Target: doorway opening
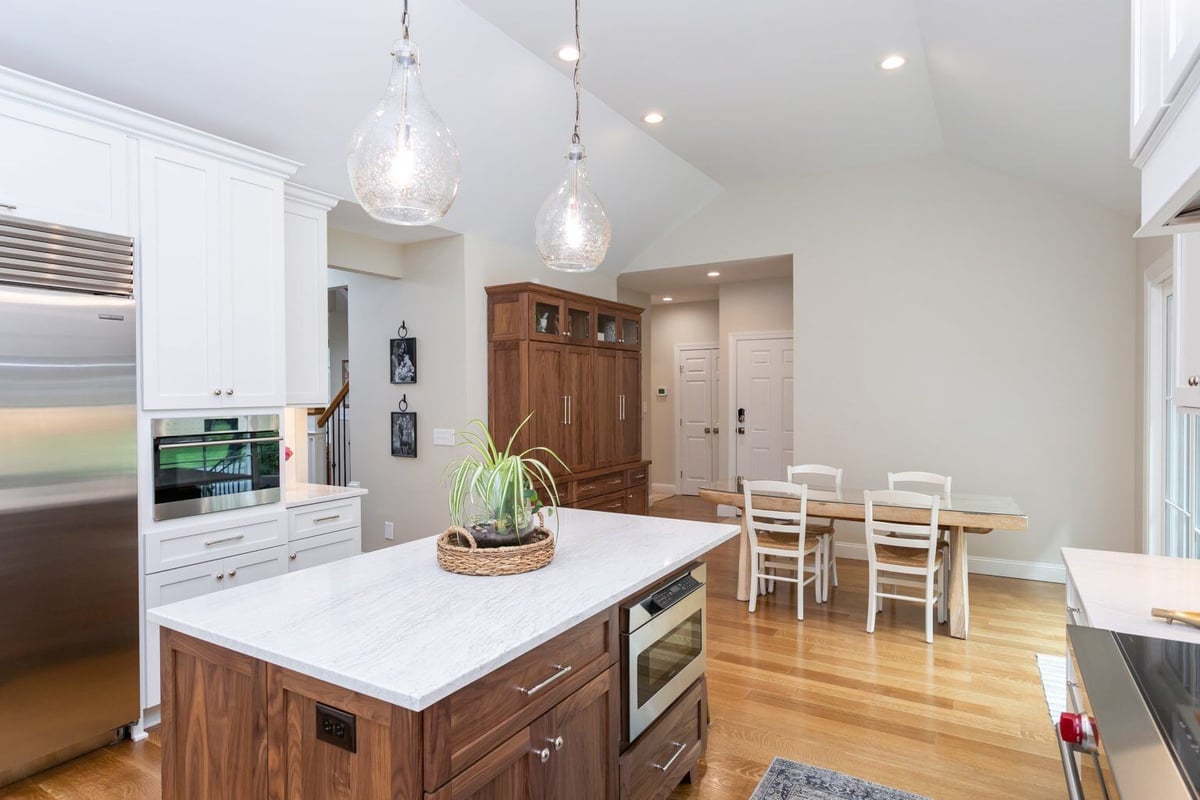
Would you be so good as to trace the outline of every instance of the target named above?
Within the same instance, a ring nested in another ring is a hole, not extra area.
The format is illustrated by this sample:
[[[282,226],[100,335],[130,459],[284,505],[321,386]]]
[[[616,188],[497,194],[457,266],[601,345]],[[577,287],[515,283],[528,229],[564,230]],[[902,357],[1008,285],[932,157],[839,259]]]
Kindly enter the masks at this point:
[[[328,317],[330,404],[325,409],[312,409],[309,418],[309,475],[322,476],[325,484],[346,486],[351,480],[351,445],[349,435],[350,393],[349,330],[348,286],[342,285],[328,288]]]

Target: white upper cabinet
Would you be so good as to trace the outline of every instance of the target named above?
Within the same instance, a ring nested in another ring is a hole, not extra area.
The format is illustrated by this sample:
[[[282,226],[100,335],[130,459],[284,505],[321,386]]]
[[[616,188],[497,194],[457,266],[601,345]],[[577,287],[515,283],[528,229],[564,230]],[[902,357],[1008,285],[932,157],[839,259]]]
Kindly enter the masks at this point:
[[[284,400],[283,259],[283,180],[186,150],[144,141],[140,148],[140,279],[143,320],[143,408],[154,409],[279,406]]]
[[[1163,62],[1162,79],[1164,100],[1169,103],[1176,97],[1200,56],[1200,3],[1195,0],[1165,0],[1163,11]]]
[[[1163,76],[1164,29],[1163,20],[1166,0],[1132,0],[1131,34],[1130,133],[1130,159],[1136,159],[1146,144],[1165,111]]]
[[[339,200],[335,197],[290,184],[285,187],[284,230],[286,365],[286,404],[313,407],[327,405],[330,400],[327,279],[328,254],[327,213]]]
[[[0,97],[0,214],[125,235],[130,235],[128,191],[128,137],[121,131],[7,97]]]
[[[1173,394],[1176,405],[1191,408],[1200,408],[1200,234],[1183,234],[1174,236],[1173,286],[1175,301],[1174,317],[1176,350],[1175,355],[1175,388]]]

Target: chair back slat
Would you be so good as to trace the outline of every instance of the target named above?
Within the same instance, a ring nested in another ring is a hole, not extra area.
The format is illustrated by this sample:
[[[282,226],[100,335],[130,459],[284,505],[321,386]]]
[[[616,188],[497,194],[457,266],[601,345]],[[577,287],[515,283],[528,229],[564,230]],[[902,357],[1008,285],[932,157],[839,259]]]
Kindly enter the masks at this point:
[[[951,476],[930,472],[914,471],[888,472],[888,484],[889,490],[897,490],[896,484],[918,484],[938,488],[940,494],[948,497],[951,492],[951,486],[952,480]]]
[[[916,549],[927,549],[936,548],[938,529],[939,496],[896,490],[864,491],[865,519],[866,533],[869,544],[905,547]],[[874,517],[876,505],[931,509],[929,523],[904,523],[879,520]],[[902,536],[888,536],[894,533]]]
[[[802,464],[787,466],[787,473],[788,481],[792,483],[801,483],[810,485],[817,482],[806,480],[797,480],[797,478],[805,478],[813,476],[832,478],[834,490],[840,492],[842,483],[843,469],[821,464]],[[828,480],[821,483],[827,484]]]
[[[743,481],[745,520],[749,533],[762,532],[775,532],[804,535],[807,522],[807,486],[794,484],[786,481]],[[784,510],[764,509],[756,504],[755,493],[760,495],[759,502],[763,493],[769,493],[799,500],[800,506],[798,511]]]

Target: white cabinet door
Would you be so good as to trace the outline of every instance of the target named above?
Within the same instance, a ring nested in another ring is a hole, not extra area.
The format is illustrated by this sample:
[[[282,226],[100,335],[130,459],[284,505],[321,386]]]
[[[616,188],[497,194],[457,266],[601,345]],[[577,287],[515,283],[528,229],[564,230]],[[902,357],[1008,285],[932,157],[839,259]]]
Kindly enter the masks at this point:
[[[223,584],[223,574],[221,561],[189,566],[147,576],[145,580],[145,600],[147,609],[211,593],[220,590]],[[145,648],[145,680],[143,708],[151,708],[160,704],[161,699],[159,674],[160,658],[160,625],[148,622],[145,626],[146,635]]]
[[[152,142],[140,143],[140,287],[142,319],[144,407],[148,409],[207,408],[220,407],[222,398],[220,351],[209,343],[219,340],[220,325],[219,244],[218,225],[219,181],[217,162],[192,153]]]
[[[1163,12],[1163,95],[1165,102],[1173,101],[1200,57],[1200,3],[1195,0],[1166,0]]]
[[[130,233],[128,202],[127,136],[122,132],[8,98],[0,99],[0,214],[126,235]]]
[[[289,545],[290,553],[287,571],[292,572],[359,554],[361,550],[361,528],[355,527],[347,529],[318,535],[293,542]]]
[[[1137,158],[1166,109],[1163,81],[1163,28],[1164,6],[1167,0],[1132,0],[1131,37],[1131,73],[1130,158]]]
[[[284,234],[286,345],[286,404],[312,407],[328,405],[330,396],[328,337],[327,259],[327,210],[289,198],[285,200]]]
[[[1176,368],[1174,398],[1178,405],[1193,408],[1200,408],[1200,233],[1194,234],[1182,234],[1174,236],[1174,265],[1173,281],[1175,300],[1176,345],[1175,362]]]
[[[280,406],[285,400],[283,216],[283,180],[230,165],[222,165],[220,185],[221,277],[221,303],[220,346],[225,406]]]
[[[225,587],[244,585],[286,573],[288,569],[288,549],[285,545],[224,559],[222,563],[225,573]]]

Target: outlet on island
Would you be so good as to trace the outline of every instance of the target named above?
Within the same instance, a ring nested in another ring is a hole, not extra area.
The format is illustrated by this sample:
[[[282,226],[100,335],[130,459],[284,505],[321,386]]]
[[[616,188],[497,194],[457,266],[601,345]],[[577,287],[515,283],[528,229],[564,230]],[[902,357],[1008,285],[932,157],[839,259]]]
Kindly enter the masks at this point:
[[[356,752],[356,720],[355,716],[339,709],[316,702],[316,738],[352,753]]]

